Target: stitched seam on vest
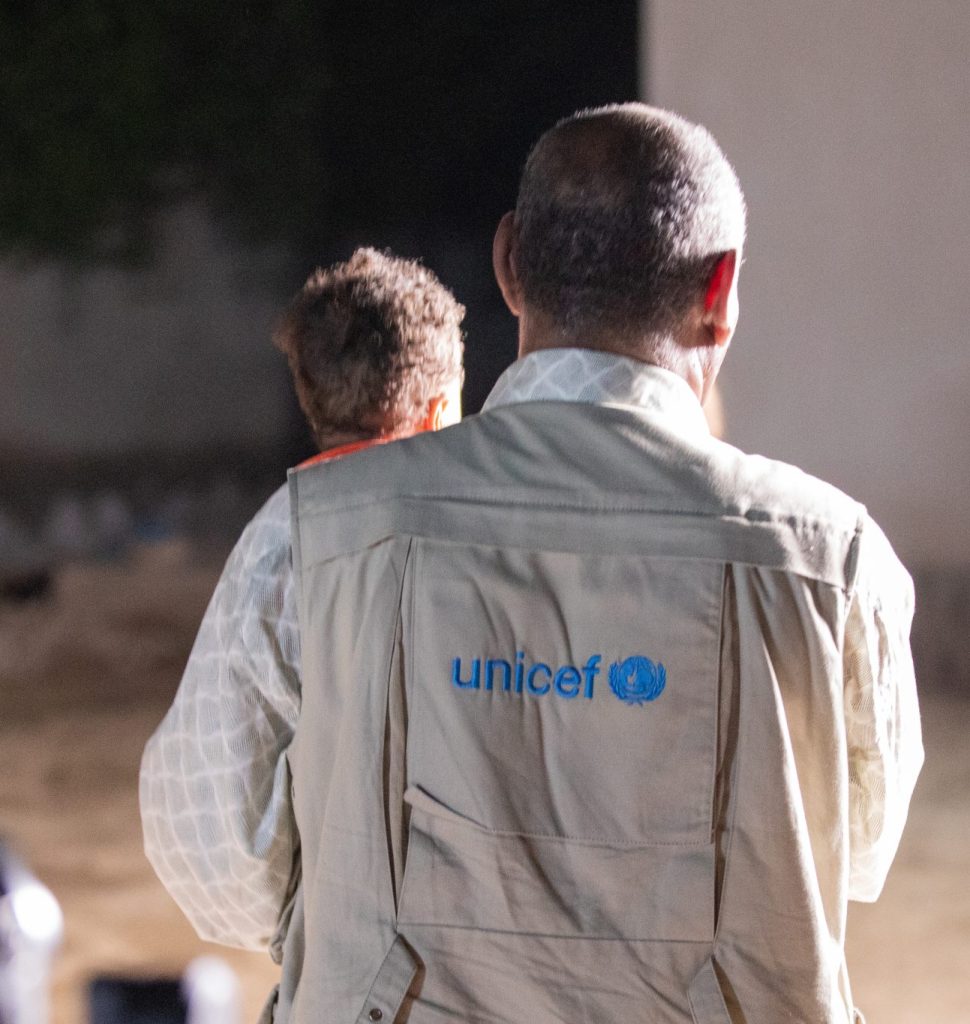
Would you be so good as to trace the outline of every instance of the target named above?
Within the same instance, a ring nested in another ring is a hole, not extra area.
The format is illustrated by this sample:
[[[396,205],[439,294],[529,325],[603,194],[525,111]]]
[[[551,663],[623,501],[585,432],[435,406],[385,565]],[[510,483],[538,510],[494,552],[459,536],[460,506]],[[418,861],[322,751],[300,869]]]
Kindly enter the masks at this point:
[[[727,916],[726,909],[733,864],[732,855],[735,838],[737,833],[736,820],[741,801],[741,795],[738,789],[738,783],[745,748],[744,733],[747,729],[748,716],[746,712],[747,698],[747,687],[743,687],[741,667],[740,663],[732,667],[737,673],[736,684],[739,688],[738,701],[738,734],[734,765],[729,783],[734,800],[728,831],[727,847],[725,851],[725,868],[721,894],[721,904],[713,938],[712,951],[716,953],[723,921]],[[737,580],[734,585],[735,604],[737,602]]]
[[[715,752],[712,767],[710,813],[710,823],[711,841],[716,844],[716,820],[715,813],[718,800],[717,784],[718,768],[718,755],[720,751],[722,714],[721,709],[723,682],[721,674],[723,667],[722,647],[724,636],[724,623],[726,607],[726,583],[729,563],[725,562],[722,567],[720,590],[720,598],[719,617],[716,648],[716,659],[717,669],[715,694],[714,735],[712,740]]]
[[[424,928],[471,932],[494,935],[505,935],[566,941],[630,943],[640,943],[688,945],[711,947],[710,939],[646,938],[634,938],[614,936],[594,936],[579,934],[571,934],[489,928],[478,925],[468,925],[434,922],[421,922],[408,920],[402,924],[403,929]]]
[[[848,595],[846,587],[822,575],[810,572],[804,572],[795,567],[781,568],[762,561],[750,561],[745,558],[733,556],[727,558],[723,555],[696,554],[689,552],[625,551],[618,549],[614,554],[628,554],[632,557],[644,557],[653,560],[670,560],[724,564],[737,567],[783,572],[791,576],[820,583]],[[343,549],[319,556],[305,564],[307,569],[314,568],[357,551],[389,541],[397,537],[407,536],[420,540],[431,540],[439,544],[496,546],[476,539],[425,536],[413,530],[405,531],[396,532],[391,531],[362,543],[359,547]],[[518,550],[575,553],[576,547],[538,546],[524,542],[518,543],[507,541],[502,546],[511,550]]]
[[[583,836],[515,831],[491,828],[455,814],[455,819],[419,808],[418,811],[433,819],[449,822],[456,826],[502,838],[538,839],[547,841],[566,842],[601,849],[648,850],[653,849],[704,848],[712,845],[710,840],[703,840],[676,842],[657,842],[649,843],[622,841],[605,841]]]
[[[647,504],[627,503],[588,503],[577,500],[561,500],[524,501],[520,499],[497,499],[489,494],[478,495],[473,492],[464,496],[444,495],[431,492],[416,492],[380,496],[358,501],[328,503],[325,507],[301,511],[300,519],[305,520],[330,516],[336,513],[358,511],[374,507],[414,502],[427,502],[439,505],[469,505],[488,508],[560,511],[572,511],[599,515],[630,513],[717,520],[731,522],[786,526],[790,528],[804,527],[828,531],[846,536],[855,536],[862,529],[858,524],[842,525],[835,520],[774,512],[756,507],[747,511],[735,510],[726,512],[700,509],[659,507]]]
[[[303,516],[300,512],[300,483],[297,474],[288,475],[289,490],[290,516],[291,569],[296,586],[297,595],[297,617],[305,619],[305,567],[303,555],[302,532]]]
[[[414,540],[409,536],[401,571],[401,581],[397,603],[397,620],[393,631],[391,652],[388,661],[385,688],[385,729],[384,750],[387,763],[383,766],[382,777],[382,786],[384,805],[382,809],[385,827],[388,870],[390,880],[394,915],[396,921],[400,902],[400,892],[396,882],[395,863],[395,853],[392,843],[393,836],[390,817],[396,810],[391,804],[390,782],[392,777],[390,736],[391,728],[391,688],[393,681],[391,677],[398,637],[400,634],[403,650],[403,610],[404,590],[408,580],[408,571]],[[406,763],[400,767],[405,777],[402,787],[402,794],[406,786]],[[405,738],[403,745],[406,760],[407,743]],[[402,649],[402,675],[405,669]],[[403,881],[403,864],[401,874]]]
[[[409,720],[414,704],[412,681],[415,677],[414,664],[416,617],[415,613],[417,581],[421,556],[420,544],[415,545],[415,537],[409,535],[408,562],[411,572],[405,571],[401,595],[402,639],[406,625],[408,642],[404,644],[402,663],[404,682],[405,722]],[[409,866],[412,856],[413,811],[410,804],[405,801],[402,794],[403,813],[401,842],[403,859],[400,890],[397,901],[396,928],[404,901],[403,897],[408,890],[408,880],[413,874],[414,868],[409,873]],[[408,787],[411,745],[409,731],[406,726],[403,769],[405,793]],[[405,586],[407,590],[407,621],[405,624]]]

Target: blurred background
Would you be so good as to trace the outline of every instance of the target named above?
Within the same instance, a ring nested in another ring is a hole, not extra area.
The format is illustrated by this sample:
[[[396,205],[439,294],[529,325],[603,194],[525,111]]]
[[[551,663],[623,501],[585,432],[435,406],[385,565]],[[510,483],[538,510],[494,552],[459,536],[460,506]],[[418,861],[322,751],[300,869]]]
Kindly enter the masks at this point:
[[[468,308],[465,409],[474,413],[515,351],[515,329],[490,275],[491,232],[510,206],[529,145],[553,121],[583,106],[643,97],[708,125],[736,166],[749,203],[749,244],[741,280],[742,320],[721,383],[727,439],[743,448],[795,462],[865,501],[913,572],[919,597],[914,643],[923,697],[928,756],[904,844],[882,900],[850,912],[850,959],[857,1000],[874,1022],[970,1021],[970,892],[965,880],[970,827],[968,666],[970,662],[970,402],[968,239],[970,235],[970,9],[954,0],[794,6],[753,0],[712,5],[690,0],[456,0],[418,5],[392,0],[194,0],[73,0],[71,4],[3,3],[0,17],[0,829],[63,904],[67,929],[55,976],[55,1021],[83,1021],[85,984],[94,973],[175,974],[203,950],[142,859],[135,789],[139,752],[170,701],[223,558],[242,525],[311,446],[270,335],[274,319],[311,270],[368,243],[425,260]],[[276,976],[267,957],[227,954],[241,977],[249,1020]]]

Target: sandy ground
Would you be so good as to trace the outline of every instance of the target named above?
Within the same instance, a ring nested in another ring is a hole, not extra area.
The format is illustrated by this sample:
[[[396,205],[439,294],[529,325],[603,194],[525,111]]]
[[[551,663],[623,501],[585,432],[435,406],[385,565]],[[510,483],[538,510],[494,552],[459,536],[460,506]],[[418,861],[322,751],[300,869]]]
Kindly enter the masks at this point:
[[[175,976],[198,954],[218,954],[230,963],[242,981],[245,1021],[254,1021],[279,972],[268,957],[201,943],[156,878],[142,851],[137,801],[137,773],[142,748],[169,704],[218,572],[212,565],[196,565],[188,548],[176,544],[143,549],[128,565],[113,568],[73,567],[60,574],[54,601],[18,609],[0,608],[0,691],[4,708],[0,722],[0,830],[60,901],[65,917],[65,938],[56,967],[53,994],[53,1024],[79,1024],[87,1020],[86,986],[94,975]]]
[[[52,602],[0,609],[0,830],[58,897],[66,917],[65,941],[57,961],[53,995],[55,1024],[78,1024],[86,1020],[85,990],[90,977],[108,972],[138,976],[175,975],[196,955],[218,953],[234,967],[242,983],[245,1021],[253,1021],[278,972],[268,958],[201,944],[160,886],[141,851],[136,786],[139,752],[171,699],[196,628],[217,574],[217,566],[199,563],[189,548],[177,544],[144,549],[122,567],[72,567],[61,573]],[[956,1024],[970,1020],[970,885],[966,879],[970,842],[970,700],[924,696],[924,722],[928,759],[916,796],[906,837],[882,898],[874,905],[851,908],[849,958],[856,999],[873,1024]]]

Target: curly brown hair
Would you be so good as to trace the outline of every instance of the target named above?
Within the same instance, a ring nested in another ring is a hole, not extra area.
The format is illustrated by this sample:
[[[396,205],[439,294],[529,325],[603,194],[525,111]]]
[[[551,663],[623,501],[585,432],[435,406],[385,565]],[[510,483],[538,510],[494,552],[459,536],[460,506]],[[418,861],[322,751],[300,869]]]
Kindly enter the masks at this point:
[[[432,272],[418,263],[370,248],[359,248],[347,262],[316,270],[292,301],[274,333],[274,344],[287,356],[299,402],[321,450],[340,440],[385,436],[413,429],[426,415],[430,401],[463,376],[461,323],[466,310]]]

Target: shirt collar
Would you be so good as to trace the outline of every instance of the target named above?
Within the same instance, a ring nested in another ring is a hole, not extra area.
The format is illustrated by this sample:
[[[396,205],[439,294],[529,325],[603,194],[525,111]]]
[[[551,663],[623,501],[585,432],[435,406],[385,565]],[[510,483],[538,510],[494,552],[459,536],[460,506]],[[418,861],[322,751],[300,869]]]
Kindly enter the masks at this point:
[[[558,401],[633,406],[677,420],[680,428],[710,432],[700,403],[688,384],[673,372],[641,361],[597,350],[574,348],[556,348],[536,351],[516,361],[502,373],[483,406],[483,411],[527,401]]]
[[[394,436],[381,437],[364,439],[329,448],[305,460],[294,468],[301,470],[320,463],[335,460],[369,447],[385,444],[396,439]]]

